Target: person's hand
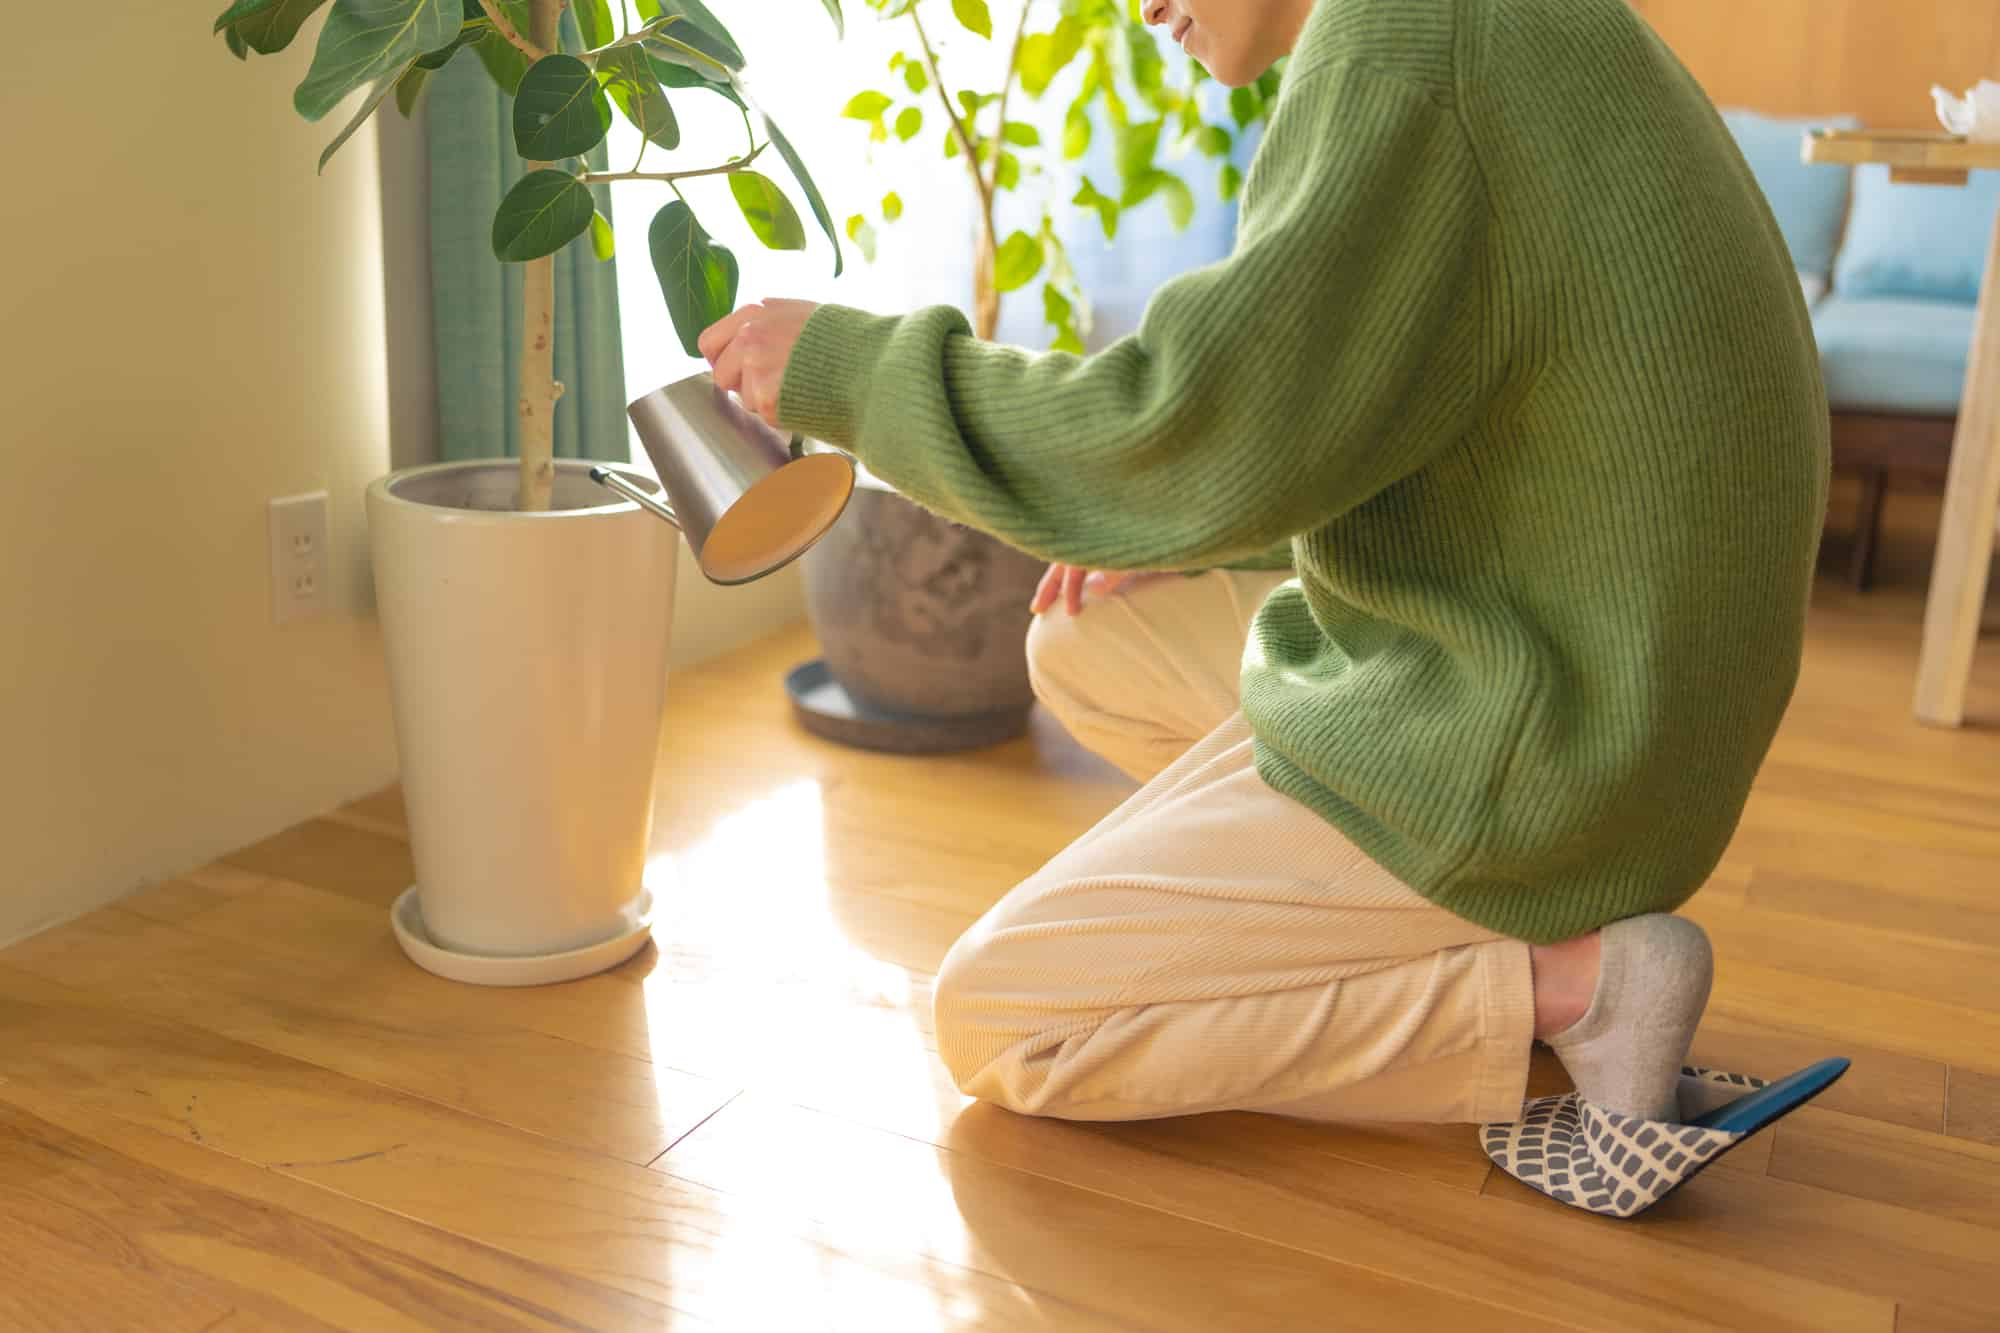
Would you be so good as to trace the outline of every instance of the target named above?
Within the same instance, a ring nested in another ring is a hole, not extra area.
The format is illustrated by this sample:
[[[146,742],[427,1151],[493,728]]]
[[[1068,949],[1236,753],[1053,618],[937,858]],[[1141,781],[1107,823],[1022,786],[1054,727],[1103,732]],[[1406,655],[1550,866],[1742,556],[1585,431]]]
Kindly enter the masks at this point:
[[[771,300],[744,306],[702,332],[698,340],[699,350],[710,363],[717,387],[736,393],[747,409],[778,429],[778,397],[791,353],[807,320],[817,308],[816,303],[792,300]]]
[[[1081,614],[1084,591],[1107,596],[1137,580],[1151,578],[1157,575],[1130,571],[1093,571],[1079,567],[1057,563],[1050,566],[1042,578],[1031,603],[1031,611],[1039,616],[1061,599],[1070,615]]]

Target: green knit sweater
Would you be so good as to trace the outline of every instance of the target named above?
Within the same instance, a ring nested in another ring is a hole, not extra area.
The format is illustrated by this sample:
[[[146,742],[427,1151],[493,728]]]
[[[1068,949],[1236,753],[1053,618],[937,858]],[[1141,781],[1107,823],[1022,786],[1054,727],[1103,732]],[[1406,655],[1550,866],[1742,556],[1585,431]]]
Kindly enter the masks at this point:
[[[1779,230],[1725,127],[1692,78],[1623,0],[1318,0],[1249,176],[1233,254],[1160,287],[1135,334],[1088,358],[979,343],[950,307],[889,319],[831,305],[814,313],[792,355],[779,402],[787,426],[848,448],[914,501],[1043,557],[1097,568],[1194,569],[1240,562],[1289,537],[1297,574],[1261,608],[1246,652],[1241,695],[1265,781],[1314,809],[1431,902],[1498,932],[1543,943],[1633,914],[1674,909],[1700,887],[1729,840],[1797,676],[1807,593],[1826,492],[1828,416],[1808,314]]]

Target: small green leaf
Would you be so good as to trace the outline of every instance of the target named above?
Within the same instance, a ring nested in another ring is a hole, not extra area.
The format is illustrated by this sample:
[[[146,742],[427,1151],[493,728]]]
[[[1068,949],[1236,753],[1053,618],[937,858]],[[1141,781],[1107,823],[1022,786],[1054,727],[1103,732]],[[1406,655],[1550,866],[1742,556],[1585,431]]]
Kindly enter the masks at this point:
[[[534,62],[515,97],[512,116],[513,135],[518,154],[531,161],[552,161],[583,154],[603,140],[611,124],[611,108],[589,65],[574,56],[554,54]]]
[[[1121,178],[1129,180],[1142,176],[1151,169],[1156,153],[1162,122],[1155,120],[1142,123],[1118,127],[1116,131],[1116,161]]]
[[[415,62],[415,68],[427,72],[433,71],[441,68],[450,61],[460,48],[477,41],[483,30],[475,28],[462,28],[457,38],[445,47],[425,54]]]
[[[593,253],[599,261],[607,261],[613,258],[615,251],[615,237],[611,222],[600,212],[594,212],[590,224],[590,233]]]
[[[1020,162],[1015,155],[1003,150],[1000,154],[996,167],[995,184],[998,189],[1011,190],[1018,186],[1021,173]]]
[[[442,47],[457,37],[463,17],[458,0],[336,0],[321,30],[310,69],[294,93],[294,109],[308,121],[318,121],[351,92],[400,69],[416,57]]]
[[[903,202],[898,194],[894,192],[886,193],[881,202],[881,210],[885,220],[893,222],[899,219],[903,212]]]
[[[892,98],[878,91],[869,90],[853,95],[846,104],[841,113],[843,117],[866,121],[877,121],[892,104]]]
[[[667,149],[677,148],[681,140],[679,125],[669,101],[661,87],[645,54],[635,44],[615,47],[598,57],[594,75],[625,117],[645,138]]]
[[[1204,126],[1197,138],[1197,145],[1200,151],[1207,156],[1220,158],[1229,155],[1234,142],[1228,131],[1220,126]]]
[[[1229,99],[1230,112],[1239,128],[1246,127],[1256,118],[1259,108],[1259,100],[1256,93],[1250,87],[1239,87],[1232,89]]]
[[[1072,199],[1073,204],[1096,209],[1107,241],[1111,240],[1115,235],[1121,209],[1117,202],[1098,191],[1088,178],[1084,177],[1079,191]]]
[[[912,94],[922,94],[929,86],[928,76],[924,68],[916,62],[908,62],[902,68],[905,83]]]
[[[1225,162],[1220,171],[1218,189],[1219,197],[1225,202],[1234,200],[1241,191],[1243,179],[1239,169],[1233,164]]]
[[[921,130],[923,122],[923,115],[920,108],[912,106],[903,109],[898,115],[895,122],[895,132],[901,141],[907,142],[916,136]]]
[[[407,68],[383,76],[370,89],[362,105],[345,126],[325,148],[319,156],[317,170],[323,173],[326,164],[345,142],[373,115],[380,104],[400,81],[404,74],[413,71]]]
[[[1063,152],[1066,159],[1076,159],[1086,155],[1092,139],[1093,123],[1080,105],[1071,105],[1065,119]]]
[[[899,51],[892,54],[888,62],[888,68],[892,73],[903,67],[911,59],[904,53]]]
[[[1195,210],[1195,201],[1191,190],[1182,178],[1170,172],[1157,172],[1159,177],[1158,188],[1164,197],[1170,220],[1177,230],[1185,229],[1191,221]]]
[[[1160,188],[1162,173],[1149,168],[1138,175],[1130,177],[1125,181],[1118,201],[1122,208],[1131,208],[1147,200]]]
[[[495,216],[491,240],[496,257],[505,262],[524,262],[554,253],[587,229],[596,210],[589,189],[567,171],[546,168],[527,173],[504,195]]]
[[[834,23],[837,38],[844,38],[844,20],[839,0],[821,0]]]
[[[585,49],[592,50],[608,45],[618,37],[607,0],[569,0]]]
[[[1086,348],[1074,327],[1065,327],[1051,345],[1051,350],[1069,352],[1080,356],[1086,354]]]
[[[1023,39],[1018,63],[1023,87],[1031,96],[1040,98],[1060,71],[1070,63],[1082,48],[1083,29],[1075,17],[1064,16],[1050,33],[1031,34]]]
[[[647,52],[648,65],[663,89],[697,89],[714,93],[742,109],[748,109],[742,98],[726,78],[704,62],[701,69],[666,59],[650,48]]]
[[[649,249],[667,307],[685,352],[692,357],[700,357],[699,334],[734,310],[739,274],[736,258],[728,249],[712,242],[686,203],[676,198],[656,214],[649,228]]]
[[[1069,322],[1073,314],[1073,305],[1056,287],[1053,283],[1045,283],[1042,290],[1046,322],[1061,327]]]
[[[249,50],[244,40],[238,31],[233,27],[225,30],[224,35],[227,49],[240,60],[247,60]]]
[[[951,0],[954,13],[961,25],[983,38],[991,39],[992,34],[991,16],[986,0]]]
[[[876,233],[863,215],[855,214],[848,219],[846,228],[849,238],[861,251],[866,261],[872,263],[876,256]]]
[[[771,142],[787,165],[806,196],[814,216],[833,248],[835,257],[834,277],[840,276],[844,262],[834,225],[821,193],[794,148],[767,114],[761,118]]]
[[[1043,259],[1042,247],[1035,237],[1024,231],[1016,230],[1002,242],[995,256],[994,283],[996,290],[1003,293],[1017,289],[1033,279],[1042,267]]]
[[[262,54],[271,54],[288,47],[307,18],[328,0],[237,0],[215,20],[214,31],[227,31],[234,51],[239,44]]]
[[[982,107],[998,100],[998,94],[982,94],[966,90],[959,90],[957,97],[968,120],[976,115]]]
[[[804,226],[793,206],[773,181],[756,171],[742,170],[727,174],[730,190],[752,231],[768,248],[780,250],[803,250],[806,244]]]
[[[1038,147],[1041,141],[1039,132],[1035,126],[1021,122],[1007,122],[1003,127],[1002,135],[1006,142],[1021,147]]]
[[[960,139],[955,128],[946,131],[943,146],[943,156],[948,159],[955,158],[961,150]]]

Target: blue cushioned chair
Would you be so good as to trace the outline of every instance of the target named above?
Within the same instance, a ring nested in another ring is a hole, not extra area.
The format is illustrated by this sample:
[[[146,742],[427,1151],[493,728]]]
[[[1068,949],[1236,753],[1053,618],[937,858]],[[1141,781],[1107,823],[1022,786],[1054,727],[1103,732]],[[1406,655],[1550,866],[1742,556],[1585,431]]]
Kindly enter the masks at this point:
[[[1722,114],[1767,197],[1793,256],[1814,321],[1832,414],[1834,466],[1862,477],[1863,493],[1849,575],[1857,588],[1870,583],[1882,501],[1891,475],[1940,484],[1945,474],[1965,375],[1979,286],[1996,210],[2000,210],[2000,173],[1975,172],[1966,188],[1894,185],[1883,167],[1847,169],[1803,164],[1799,149],[1807,128],[1854,128],[1852,117],[1778,118],[1733,109]]]

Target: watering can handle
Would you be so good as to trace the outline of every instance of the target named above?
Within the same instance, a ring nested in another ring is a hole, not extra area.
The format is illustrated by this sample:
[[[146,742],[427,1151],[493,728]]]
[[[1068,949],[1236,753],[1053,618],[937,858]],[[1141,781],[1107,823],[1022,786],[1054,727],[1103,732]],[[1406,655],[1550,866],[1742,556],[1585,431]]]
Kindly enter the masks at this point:
[[[599,466],[591,469],[589,474],[592,480],[617,492],[679,528],[681,524],[673,509],[667,504],[631,482],[620,474]]]

